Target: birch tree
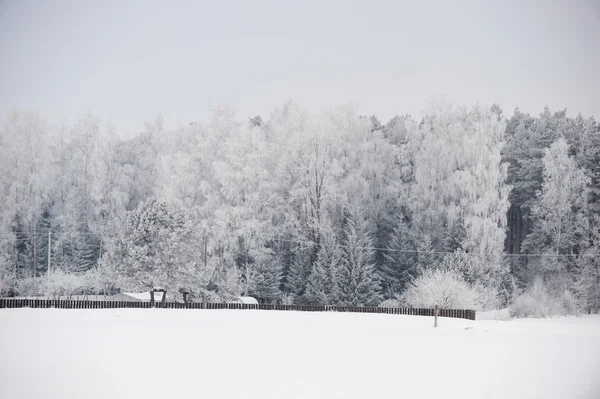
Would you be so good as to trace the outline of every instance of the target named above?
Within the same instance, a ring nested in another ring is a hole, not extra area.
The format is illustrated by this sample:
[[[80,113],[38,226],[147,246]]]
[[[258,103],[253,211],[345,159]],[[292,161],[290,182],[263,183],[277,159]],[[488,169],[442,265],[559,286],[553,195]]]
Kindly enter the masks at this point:
[[[537,203],[533,206],[532,213],[535,223],[535,229],[528,235],[525,245],[531,250],[539,253],[552,255],[571,254],[579,242],[580,227],[583,220],[581,210],[586,198],[586,191],[590,181],[583,171],[577,167],[574,158],[568,155],[569,147],[565,139],[560,138],[544,151],[543,164],[543,181],[541,189],[537,194]],[[567,266],[563,260],[557,257],[551,257],[536,260],[529,269],[529,279],[533,273],[539,276],[559,275],[565,272]]]

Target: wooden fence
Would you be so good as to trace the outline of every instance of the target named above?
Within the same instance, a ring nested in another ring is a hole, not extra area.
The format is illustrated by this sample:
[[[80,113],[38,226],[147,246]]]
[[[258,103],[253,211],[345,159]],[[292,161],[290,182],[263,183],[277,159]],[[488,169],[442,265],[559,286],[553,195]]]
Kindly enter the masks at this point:
[[[178,309],[197,309],[220,310],[224,309],[237,310],[276,310],[283,311],[338,312],[371,313],[426,316],[434,316],[434,309],[424,308],[400,308],[337,306],[286,305],[264,304],[214,303],[190,303],[168,302],[163,303],[157,302],[155,308]],[[83,300],[66,300],[1,298],[0,303],[0,308],[47,308],[70,309],[104,309],[127,308],[151,308],[151,304],[147,302]],[[459,318],[471,320],[475,320],[475,311],[467,309],[439,309],[439,317]]]

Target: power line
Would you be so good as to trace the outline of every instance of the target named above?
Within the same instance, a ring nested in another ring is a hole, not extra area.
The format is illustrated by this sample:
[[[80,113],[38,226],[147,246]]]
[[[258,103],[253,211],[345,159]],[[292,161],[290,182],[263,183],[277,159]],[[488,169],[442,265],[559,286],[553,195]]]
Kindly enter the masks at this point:
[[[511,254],[507,253],[493,254],[485,254],[469,252],[461,252],[467,256],[489,258],[500,258],[504,257],[519,258],[566,258],[589,257],[600,257],[600,253],[562,254]],[[358,249],[383,252],[419,254],[434,255],[450,255],[456,253],[451,251],[426,251],[414,249],[386,248],[367,246],[355,246]],[[258,234],[254,233],[253,236],[269,240],[299,244],[304,245],[314,245],[314,241],[295,239],[287,239],[276,236]],[[25,238],[17,238],[5,240],[2,242],[23,242],[31,240],[33,238],[43,238],[47,237],[47,233],[34,233],[33,236]],[[98,244],[84,243],[80,247],[89,248],[100,248],[104,246]],[[54,240],[68,241],[70,237],[65,235],[55,234]],[[200,243],[197,247],[183,242],[178,244],[191,248],[201,249],[204,243]],[[336,243],[335,246],[339,248],[346,248],[348,245]],[[90,235],[97,236],[93,233],[88,233],[84,232],[79,235]]]
[[[479,257],[548,257],[552,258],[567,257],[600,257],[600,253],[582,254],[509,254],[505,253],[499,254],[491,254],[493,255],[486,254],[463,252],[464,255]],[[356,246],[355,248],[367,250],[386,252],[388,252],[422,254],[441,255],[446,255],[453,254],[456,252],[446,251],[428,251],[408,249],[385,248],[362,246]],[[278,241],[309,245],[314,245],[314,241],[296,240],[277,238],[273,236],[271,237],[258,234],[254,234],[255,236]],[[335,244],[336,247],[343,248],[347,247],[347,245],[341,244]]]

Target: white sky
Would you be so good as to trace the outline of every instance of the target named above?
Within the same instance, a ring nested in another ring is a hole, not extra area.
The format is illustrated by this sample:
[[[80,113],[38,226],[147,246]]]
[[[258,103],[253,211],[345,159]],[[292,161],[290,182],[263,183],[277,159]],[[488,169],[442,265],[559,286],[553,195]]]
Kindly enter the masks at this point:
[[[432,96],[445,94],[452,103],[471,105],[478,101],[487,105],[497,102],[509,116],[516,105],[537,115],[547,103],[554,111],[568,106],[570,115],[578,112],[600,118],[600,14],[591,7],[600,0],[493,0],[387,1],[313,0],[233,1],[0,0],[0,83],[0,118],[15,109],[38,111],[52,122],[64,118],[69,124],[89,110],[117,127],[117,131],[124,135],[143,130],[142,122],[162,111],[167,127],[175,127],[178,122],[207,121],[217,103],[224,102],[235,108],[240,119],[259,114],[267,118],[272,109],[290,98],[312,110],[348,103],[358,104],[360,113],[378,115],[384,122],[397,113],[410,113],[418,117]]]

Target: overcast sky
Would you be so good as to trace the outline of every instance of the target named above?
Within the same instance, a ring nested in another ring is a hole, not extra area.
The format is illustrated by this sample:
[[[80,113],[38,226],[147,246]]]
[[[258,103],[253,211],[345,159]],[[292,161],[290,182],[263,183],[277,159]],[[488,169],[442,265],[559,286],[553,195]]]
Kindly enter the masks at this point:
[[[110,119],[120,133],[127,134],[143,130],[142,122],[162,111],[167,127],[175,127],[178,122],[207,121],[215,105],[224,102],[234,107],[240,119],[259,114],[267,118],[272,109],[291,99],[312,110],[348,103],[356,104],[362,114],[376,114],[384,121],[401,112],[419,116],[432,96],[445,94],[455,104],[499,103],[509,116],[516,105],[537,115],[547,103],[553,110],[567,107],[572,115],[578,112],[600,118],[600,8],[592,9],[600,0],[422,1],[290,1],[120,1],[112,0],[82,1],[0,0],[0,118],[15,108],[38,111],[53,122],[62,118],[71,123],[89,109],[105,121]]]

